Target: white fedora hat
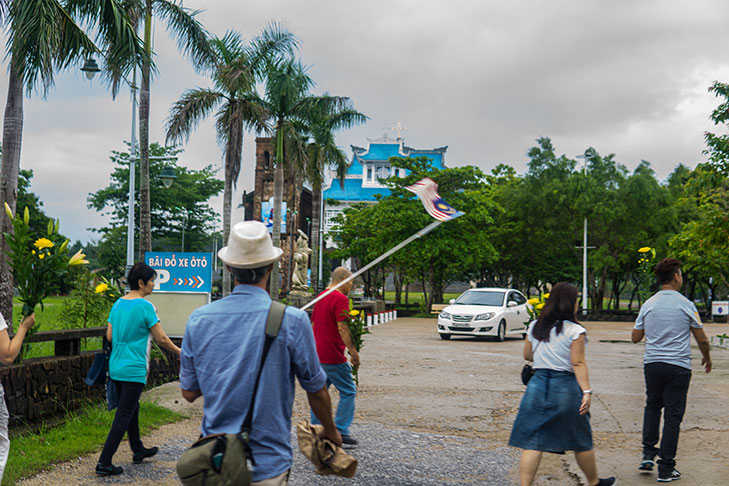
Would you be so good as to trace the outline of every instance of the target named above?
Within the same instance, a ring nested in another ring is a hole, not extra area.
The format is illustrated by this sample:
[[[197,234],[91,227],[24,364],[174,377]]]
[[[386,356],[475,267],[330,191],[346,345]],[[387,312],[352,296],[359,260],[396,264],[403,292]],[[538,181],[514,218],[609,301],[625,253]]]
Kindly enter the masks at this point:
[[[265,266],[277,261],[281,256],[284,250],[274,247],[267,228],[263,223],[256,221],[244,221],[234,225],[228,239],[228,245],[219,250],[218,255],[223,262],[233,268],[256,268]]]

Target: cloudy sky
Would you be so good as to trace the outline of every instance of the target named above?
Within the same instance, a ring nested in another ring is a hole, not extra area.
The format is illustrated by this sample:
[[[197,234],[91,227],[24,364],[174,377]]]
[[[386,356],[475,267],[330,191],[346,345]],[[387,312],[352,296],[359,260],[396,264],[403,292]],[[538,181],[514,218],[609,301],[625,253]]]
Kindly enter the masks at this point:
[[[706,89],[714,80],[729,82],[729,28],[729,2],[718,0],[612,0],[512,0],[508,1],[372,0],[365,2],[330,0],[243,2],[239,0],[186,0],[184,6],[204,10],[198,17],[212,34],[221,35],[231,28],[251,39],[270,20],[282,21],[302,40],[300,55],[317,84],[314,91],[350,96],[358,109],[371,118],[366,125],[338,134],[338,142],[350,155],[349,144],[364,145],[367,138],[380,137],[399,121],[407,128],[404,135],[407,145],[423,149],[449,145],[446,161],[449,166],[475,164],[486,170],[505,162],[524,172],[527,152],[538,136],[551,137],[559,154],[573,156],[592,146],[603,154],[614,153],[617,160],[632,169],[642,160],[649,161],[661,180],[680,162],[692,167],[703,159],[703,131],[715,129],[707,118],[717,101]],[[123,150],[123,140],[130,140],[131,106],[128,91],[113,100],[98,79],[90,83],[76,70],[61,74],[46,100],[35,94],[25,105],[25,126],[21,167],[35,170],[32,188],[45,202],[47,213],[62,220],[62,233],[87,242],[93,236],[86,228],[102,226],[106,217],[86,208],[86,196],[107,185],[112,166],[108,159],[111,150]],[[170,40],[162,23],[155,26],[156,60],[159,72],[152,87],[150,140],[162,142],[169,107],[185,89],[210,84],[194,73]],[[195,168],[221,164],[221,150],[216,144],[212,123],[201,125],[187,144],[179,163]],[[243,170],[237,188],[252,190],[254,135],[245,137]],[[0,76],[0,90],[5,95],[7,84],[6,68]],[[212,202],[222,212],[220,199]]]

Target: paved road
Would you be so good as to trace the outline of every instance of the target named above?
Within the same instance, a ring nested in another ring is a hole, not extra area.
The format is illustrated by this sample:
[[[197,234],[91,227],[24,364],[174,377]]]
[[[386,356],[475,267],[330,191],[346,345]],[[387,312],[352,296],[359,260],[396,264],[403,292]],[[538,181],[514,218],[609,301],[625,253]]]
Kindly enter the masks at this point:
[[[291,484],[295,486],[315,484],[332,485],[454,485],[459,484],[508,485],[517,484],[518,451],[505,446],[524,386],[519,382],[523,341],[514,339],[502,343],[464,339],[440,340],[434,331],[433,319],[401,319],[374,328],[363,349],[357,412],[353,432],[362,443],[353,453],[361,463],[355,480],[316,476],[302,455],[296,451]],[[630,323],[587,323],[590,340],[587,353],[592,385],[596,393],[593,403],[592,422],[600,475],[617,475],[623,485],[655,484],[655,475],[642,476],[635,470],[640,453],[640,431],[643,405],[642,346],[629,343]],[[696,361],[679,451],[678,468],[682,471],[685,484],[712,486],[729,484],[729,464],[724,456],[729,402],[726,379],[729,374],[729,350],[714,350],[715,372],[704,376]],[[23,483],[28,485],[175,484],[174,460],[199,432],[200,404],[183,404],[173,383],[147,393],[160,403],[192,415],[190,420],[164,427],[145,440],[147,444],[163,447],[157,460],[135,467],[124,442],[115,460],[127,469],[123,477],[102,480],[92,474],[96,454],[66,463]],[[582,477],[571,456],[546,455],[535,482],[536,486],[579,485]],[[293,423],[308,417],[303,391],[298,389]],[[708,325],[708,334],[718,334],[729,331],[729,325]]]

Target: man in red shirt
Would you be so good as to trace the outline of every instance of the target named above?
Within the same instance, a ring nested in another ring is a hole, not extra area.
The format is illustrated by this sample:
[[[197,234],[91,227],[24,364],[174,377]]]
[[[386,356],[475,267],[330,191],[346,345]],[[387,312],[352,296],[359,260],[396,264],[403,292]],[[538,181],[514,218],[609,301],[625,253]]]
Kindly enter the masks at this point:
[[[322,366],[327,375],[327,387],[332,383],[339,392],[340,397],[335,419],[335,424],[341,435],[343,444],[351,446],[356,446],[357,442],[350,434],[349,428],[354,418],[356,387],[352,377],[352,368],[357,369],[360,363],[359,355],[351,336],[347,322],[350,310],[347,296],[354,283],[350,281],[340,287],[315,304],[312,312],[313,331],[316,343],[317,353]],[[327,289],[331,288],[351,276],[351,272],[344,267],[338,267],[332,272],[331,281]],[[349,353],[349,363],[344,353],[346,347]],[[319,423],[312,412],[312,423]]]

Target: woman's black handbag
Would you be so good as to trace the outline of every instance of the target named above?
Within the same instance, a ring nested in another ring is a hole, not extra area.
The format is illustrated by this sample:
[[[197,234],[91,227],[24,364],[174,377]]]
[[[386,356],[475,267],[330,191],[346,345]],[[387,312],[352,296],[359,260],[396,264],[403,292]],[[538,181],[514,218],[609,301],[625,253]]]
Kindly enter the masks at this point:
[[[527,363],[524,366],[521,373],[521,378],[523,385],[527,385],[529,381],[532,377],[534,374],[534,370],[531,365]]]
[[[534,375],[534,370],[531,364],[527,363],[524,366],[521,372],[521,378],[523,385],[527,385],[529,381]],[[533,350],[533,355],[538,347],[540,342],[537,343]],[[532,356],[532,360],[533,358],[535,356]]]
[[[102,351],[95,353],[93,362],[86,375],[84,382],[89,386],[100,385],[104,385],[106,382],[111,345],[104,336]]]
[[[254,404],[262,369],[271,344],[278,333],[286,306],[274,301],[269,311],[266,328],[266,336],[260,364],[247,414],[240,431],[236,433],[226,433],[215,434],[198,439],[191,447],[187,449],[177,461],[176,468],[181,481],[184,486],[243,486],[251,484],[251,465],[255,465],[248,442],[251,429]]]
[[[100,385],[104,385],[106,381],[107,365],[107,355],[103,352],[98,352],[94,354],[94,359],[91,366],[88,371],[84,381],[89,386]]]

